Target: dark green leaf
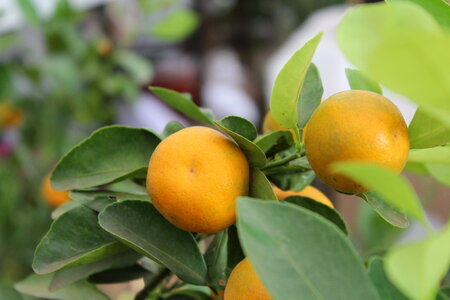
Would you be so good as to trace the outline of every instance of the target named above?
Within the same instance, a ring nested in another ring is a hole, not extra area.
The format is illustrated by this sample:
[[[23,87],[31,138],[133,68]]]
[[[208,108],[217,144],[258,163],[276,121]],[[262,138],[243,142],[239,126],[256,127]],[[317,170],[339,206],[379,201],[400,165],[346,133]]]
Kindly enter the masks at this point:
[[[247,120],[247,119],[237,116],[227,116],[219,121],[218,124],[219,123],[224,127],[232,131],[249,140],[249,141],[253,141],[257,136],[257,130],[254,124]]]
[[[168,123],[167,123],[161,135],[163,139],[176,132],[184,128],[184,126],[180,123],[176,121],[172,121]]]
[[[146,170],[151,154],[161,140],[153,133],[144,129],[131,128],[122,126],[109,126],[98,130],[71,150],[60,160],[53,173],[51,178],[53,186],[58,189],[63,190],[79,189],[106,184],[117,180],[138,174],[145,178]]]
[[[404,212],[393,206],[382,197],[379,193],[375,192],[367,192],[363,194],[358,195],[368,203],[383,219],[392,225],[401,228],[406,228],[410,226],[410,223],[407,216]]]
[[[135,200],[150,201],[150,198],[146,195],[141,195],[122,192],[105,191],[100,190],[96,191],[73,191],[70,193],[70,197],[79,203],[95,211],[100,212],[108,205],[116,201]]]
[[[351,89],[356,90],[364,90],[373,92],[382,95],[382,90],[380,85],[375,81],[368,77],[362,72],[358,70],[354,69],[345,69],[345,72]]]
[[[220,123],[214,122],[217,128],[229,135],[239,146],[247,158],[250,166],[259,168],[264,166],[266,162],[266,158],[264,153],[256,144],[244,137],[232,131],[225,127]]]
[[[419,5],[426,10],[438,21],[441,26],[447,29],[450,29],[450,5],[443,0],[387,0],[386,2],[390,3],[394,3],[400,1],[409,1],[415,3]]]
[[[421,109],[419,108],[416,112],[408,128],[410,141],[410,147],[411,149],[435,147],[436,146],[445,144],[450,142],[450,128],[446,127],[445,126],[442,121],[436,119],[429,115]]]
[[[207,265],[208,271],[209,285],[213,287],[217,291],[223,291],[229,274],[228,273],[228,229],[217,233],[214,239],[209,246],[204,256]]]
[[[206,264],[194,239],[191,233],[182,230],[177,228],[167,221],[149,202],[139,201],[125,201],[115,203],[107,207],[99,216],[99,220],[100,226],[133,249],[142,254],[166,266],[181,279],[187,282],[200,285],[205,284],[207,272]]]
[[[97,284],[106,284],[128,282],[137,279],[141,278],[151,273],[139,265],[136,264],[128,267],[112,269],[91,275],[88,279],[89,282]]]
[[[56,272],[53,278],[49,287],[49,291],[54,291],[96,273],[109,269],[123,267],[132,265],[142,256],[131,250],[126,250],[123,252],[110,257],[93,262],[92,263],[76,267],[63,269]]]
[[[259,198],[265,200],[272,200],[276,201],[278,200],[272,188],[271,184],[262,171],[256,168],[252,168],[251,173],[249,191],[249,197]]]
[[[212,298],[207,294],[201,291],[195,290],[184,289],[180,289],[169,293],[165,297],[161,299],[168,300],[212,300]]]
[[[100,291],[93,285],[85,281],[79,281],[54,292],[50,292],[48,288],[53,277],[53,274],[41,275],[32,274],[20,282],[15,284],[15,288],[20,292],[24,294],[31,295],[36,297],[63,300],[110,300],[107,296]]]
[[[308,69],[301,91],[300,98],[298,102],[298,127],[303,128],[309,120],[312,114],[316,108],[320,105],[323,92],[323,88],[322,83],[319,72],[316,66],[312,62]]]
[[[369,279],[358,254],[342,231],[329,221],[306,209],[283,201],[275,202],[257,200],[241,196],[238,200],[238,227],[240,240],[248,257],[262,281],[275,299],[291,300],[298,300],[300,295],[304,299],[330,299],[355,300],[368,299],[378,300],[376,292]]]
[[[371,280],[373,284],[377,290],[380,297],[380,299],[387,300],[408,300],[408,298],[401,293],[389,280],[386,275],[383,268],[383,260],[378,257],[374,257],[369,260],[368,266],[368,273]]]
[[[74,201],[70,201],[61,205],[54,210],[52,212],[52,216],[51,214],[52,219],[56,219],[57,218],[61,215],[70,210],[80,205],[80,204]]]
[[[158,97],[164,101],[170,106],[174,109],[197,121],[210,125],[214,125],[213,121],[204,113],[203,113],[195,103],[183,94],[167,89],[159,87],[150,87],[150,90]]]
[[[307,171],[303,172],[280,173],[276,174],[267,174],[267,178],[277,186],[283,190],[288,190],[299,191],[303,189],[313,181],[315,177],[315,173],[312,171]]]
[[[12,287],[2,284],[0,284],[0,299],[11,300],[24,300],[24,298]]]
[[[33,269],[36,273],[41,274],[49,273],[60,269],[64,267],[73,267],[87,264],[109,257],[113,256],[120,252],[123,252],[126,247],[119,243],[106,232],[100,228],[97,222],[97,214],[91,210],[83,206],[79,206],[67,212],[54,221],[50,229],[40,242],[36,249],[33,264]]]
[[[298,205],[320,215],[335,224],[339,228],[346,234],[348,234],[347,226],[340,215],[337,211],[324,204],[314,200],[306,197],[296,196],[290,196],[283,200],[287,202]]]
[[[448,287],[443,287],[439,292],[437,300],[449,300],[450,298],[450,287],[446,286]]]
[[[234,268],[239,262],[245,258],[245,256],[240,243],[237,229],[235,225],[232,225],[232,226],[228,228],[228,263],[227,276],[230,276],[229,275]]]
[[[265,153],[267,157],[271,157],[277,153],[288,148],[294,144],[294,140],[291,131],[286,131],[281,130],[279,131],[274,131],[262,136],[255,141],[256,145]]]

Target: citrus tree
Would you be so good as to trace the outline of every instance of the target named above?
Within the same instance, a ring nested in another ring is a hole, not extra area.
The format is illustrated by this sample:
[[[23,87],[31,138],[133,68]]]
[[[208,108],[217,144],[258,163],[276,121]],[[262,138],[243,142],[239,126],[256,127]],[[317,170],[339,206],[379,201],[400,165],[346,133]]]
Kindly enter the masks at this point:
[[[19,292],[45,298],[72,299],[108,299],[94,284],[120,282],[143,278],[146,284],[134,299],[356,299],[412,299],[417,300],[450,299],[449,288],[441,285],[450,265],[450,224],[437,231],[430,224],[418,197],[406,178],[399,174],[406,164],[408,170],[428,174],[448,185],[450,157],[450,55],[450,8],[445,2],[417,0],[358,6],[349,11],[338,29],[338,39],[344,53],[359,70],[346,70],[351,89],[332,96],[321,103],[322,87],[319,71],[310,61],[321,38],[320,33],[309,41],[291,57],[280,72],[273,88],[270,109],[276,123],[283,128],[260,135],[252,123],[238,115],[216,120],[211,112],[196,106],[188,95],[157,87],[149,89],[170,106],[197,122],[200,126],[186,127],[171,121],[161,133],[139,128],[108,126],[95,131],[61,158],[51,176],[52,186],[59,190],[70,190],[71,201],[58,208],[54,214],[53,224],[36,249],[33,264],[34,274],[15,285]],[[336,190],[361,197],[388,223],[404,229],[414,222],[419,222],[428,232],[423,240],[386,249],[380,255],[363,259],[349,239],[346,224],[324,194],[305,191],[316,175]],[[420,107],[408,129],[396,106],[383,96],[378,82],[409,97]]]

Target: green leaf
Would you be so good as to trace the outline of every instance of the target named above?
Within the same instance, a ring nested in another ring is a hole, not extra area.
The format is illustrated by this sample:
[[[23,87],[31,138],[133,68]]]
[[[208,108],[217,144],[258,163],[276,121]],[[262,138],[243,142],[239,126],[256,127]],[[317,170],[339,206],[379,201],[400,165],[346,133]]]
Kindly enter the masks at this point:
[[[133,52],[124,50],[120,50],[118,51],[114,51],[113,59],[117,62],[118,65],[125,69],[126,72],[131,75],[132,79],[139,85],[148,84],[151,80],[153,76],[153,68],[149,61]]]
[[[192,119],[209,125],[214,126],[213,121],[204,113],[200,109],[194,102],[183,94],[167,89],[159,87],[150,87],[151,92],[161,99],[167,104],[174,109],[184,114]]]
[[[85,281],[79,281],[54,292],[50,292],[48,288],[53,277],[53,274],[41,275],[32,274],[22,281],[15,284],[15,288],[20,292],[24,294],[31,295],[36,297],[45,298],[64,300],[110,300],[107,296],[100,291],[92,284],[88,283]]]
[[[228,278],[228,229],[217,233],[214,239],[209,246],[204,256],[207,265],[208,273],[208,279],[209,285],[213,287],[217,291],[224,291],[226,282]]]
[[[255,140],[256,145],[266,154],[266,157],[270,157],[283,150],[287,149],[294,144],[294,140],[291,132],[289,131],[279,130],[281,131],[274,131],[264,135],[260,137]]]
[[[298,120],[298,101],[301,95],[302,89],[313,55],[322,36],[322,33],[320,33],[307,42],[303,47],[293,54],[293,55],[283,67],[276,78],[270,101],[270,109],[276,121],[284,128],[293,128],[297,126]]]
[[[356,90],[362,90],[371,91],[379,94],[382,95],[382,90],[380,85],[375,81],[366,76],[365,74],[358,70],[354,69],[345,69],[346,76],[348,80],[351,89]]]
[[[91,275],[88,279],[89,282],[97,284],[106,284],[128,282],[137,279],[142,278],[150,274],[150,272],[138,264],[136,264],[126,267],[110,269]]]
[[[448,287],[445,287],[441,288],[436,299],[437,300],[449,300],[450,298],[450,287],[446,286]]]
[[[376,288],[381,299],[386,300],[408,300],[388,279],[383,268],[383,260],[378,257],[374,257],[369,260],[368,265],[368,273],[371,280],[373,284]]]
[[[450,166],[447,164],[427,164],[426,167],[430,174],[437,180],[443,184],[450,186]]]
[[[168,123],[167,123],[161,135],[163,139],[178,131],[179,131],[185,127],[180,123],[176,121],[172,121]]]
[[[397,206],[393,205],[384,198],[378,193],[371,191],[373,192],[368,192],[358,195],[360,197],[368,203],[377,214],[390,224],[399,228],[408,228],[410,225],[410,223],[407,216],[403,210],[398,208]],[[401,198],[397,198],[397,200],[401,200]]]
[[[24,298],[13,288],[3,284],[0,284],[0,299],[11,300],[24,300]]]
[[[63,190],[79,189],[107,184],[111,182],[138,174],[145,178],[149,160],[152,153],[161,140],[153,133],[144,129],[131,128],[122,126],[109,126],[95,131],[93,134],[72,149],[60,160],[53,173],[51,178],[52,184],[56,189]]]
[[[132,250],[129,250],[110,257],[88,264],[76,267],[64,269],[56,272],[53,278],[49,287],[49,291],[54,291],[91,275],[105,270],[127,266],[134,264],[141,256]]]
[[[315,173],[312,171],[297,172],[270,174],[266,174],[268,179],[272,182],[277,186],[283,190],[288,190],[299,191],[303,189],[313,181],[315,177]]]
[[[387,0],[386,2],[390,3],[394,3],[402,1],[408,1],[419,5],[426,10],[438,21],[441,26],[447,29],[450,29],[450,5],[443,0]]]
[[[135,200],[150,201],[149,195],[142,195],[122,192],[106,191],[98,190],[100,191],[73,191],[70,193],[70,197],[77,202],[95,211],[100,212],[108,205],[116,201],[120,202],[126,200]]]
[[[257,136],[257,130],[254,124],[247,120],[247,119],[237,116],[228,116],[217,122],[219,123],[224,127],[232,131],[249,140],[250,141],[254,141]]]
[[[278,200],[272,188],[272,186],[262,171],[256,168],[252,168],[251,171],[250,178],[249,193],[248,193],[250,197],[259,198],[265,200],[271,200],[278,201]]]
[[[18,7],[19,7],[23,16],[30,25],[36,26],[40,24],[40,17],[36,7],[34,6],[33,1],[29,0],[17,0]]]
[[[121,241],[138,252],[164,265],[177,275],[181,279],[189,283],[203,285],[206,281],[206,275],[207,271],[205,262],[195,241],[191,233],[182,230],[177,228],[167,221],[149,202],[139,201],[126,201],[115,203],[105,208],[105,210],[99,214],[99,222],[100,226]]]
[[[172,13],[162,21],[158,23],[153,27],[151,31],[152,35],[158,38],[165,40],[178,40],[186,37],[195,31],[198,26],[199,22],[199,18],[197,14],[193,11],[184,9],[179,9]]]
[[[172,291],[166,294],[163,299],[166,300],[212,300],[212,298],[206,293],[202,291],[187,289],[181,289],[173,291]]]
[[[219,122],[214,122],[215,126],[222,131],[229,135],[239,146],[247,158],[248,162],[251,167],[255,167],[260,168],[264,166],[266,162],[266,158],[264,152],[254,143],[243,136],[225,127]]]
[[[446,54],[450,48],[450,37],[428,13],[418,5],[404,1],[399,1],[398,3],[386,4],[360,5],[350,9],[341,22],[338,31],[338,44],[350,62],[374,79],[390,89],[404,95],[419,105],[426,113],[450,128],[450,100],[450,67],[450,56]]]
[[[340,215],[337,211],[324,204],[307,197],[295,196],[290,196],[283,200],[283,201],[294,204],[300,206],[320,215],[336,225],[340,229],[347,235],[348,233],[347,227],[344,221]]]
[[[228,263],[227,276],[229,276],[231,272],[234,268],[241,260],[245,258],[245,256],[240,243],[238,235],[238,231],[235,225],[233,225],[228,228],[228,242],[227,249],[228,247],[227,253],[228,251]]]
[[[79,206],[67,212],[54,221],[46,235],[42,239],[36,249],[32,266],[34,271],[39,274],[49,273],[60,269],[64,267],[73,267],[88,264],[117,254],[124,251],[126,247],[119,243],[106,232],[100,228],[97,222],[97,214],[91,210],[83,206]]]
[[[319,72],[316,66],[312,63],[311,63],[306,74],[303,85],[301,89],[300,98],[298,101],[298,127],[303,128],[309,120],[312,114],[316,108],[320,105],[323,92],[323,88],[322,83]]]
[[[408,214],[423,223],[426,223],[426,219],[423,208],[414,190],[410,184],[406,179],[383,166],[372,163],[362,162],[341,162],[339,163],[335,163],[332,167],[335,171],[344,174],[354,180],[379,194],[390,206]]]
[[[291,300],[298,300],[300,294],[303,299],[344,299],[348,300],[357,299],[378,299],[376,292],[369,279],[364,269],[363,264],[349,240],[342,231],[329,221],[306,209],[283,201],[278,202],[262,201],[240,196],[238,200],[238,227],[240,239],[246,253],[259,276],[264,284],[275,299]]]
[[[399,246],[389,251],[385,258],[385,270],[389,278],[405,295],[414,300],[434,300],[438,291],[440,282],[444,277],[448,271],[450,263],[450,225],[447,225],[443,231],[424,240],[406,245]]]
[[[431,148],[421,149],[412,149],[409,153],[408,162],[425,163],[448,164],[450,164],[450,145],[445,146],[440,146]]]
[[[409,126],[408,131],[409,129],[410,147],[411,149],[422,148],[428,148],[437,146],[445,144],[450,142],[450,129],[444,125],[442,121],[436,119],[430,116],[420,108],[416,112]]]
[[[52,219],[56,219],[57,218],[61,215],[70,210],[80,205],[79,203],[73,201],[69,201],[61,205],[54,210],[52,212],[52,216],[51,214]]]

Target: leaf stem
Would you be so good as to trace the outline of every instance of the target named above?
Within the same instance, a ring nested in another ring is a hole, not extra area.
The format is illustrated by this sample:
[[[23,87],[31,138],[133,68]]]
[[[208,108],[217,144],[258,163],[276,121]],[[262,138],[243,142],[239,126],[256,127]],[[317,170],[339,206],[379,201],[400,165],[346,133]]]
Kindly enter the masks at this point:
[[[300,157],[301,156],[297,153],[292,154],[282,159],[267,163],[261,170],[266,170],[275,167],[280,166],[295,159]]]
[[[135,300],[142,300],[146,299],[150,292],[162,282],[171,272],[170,270],[166,268],[162,268],[159,272],[155,274],[155,275],[143,289],[136,295]]]

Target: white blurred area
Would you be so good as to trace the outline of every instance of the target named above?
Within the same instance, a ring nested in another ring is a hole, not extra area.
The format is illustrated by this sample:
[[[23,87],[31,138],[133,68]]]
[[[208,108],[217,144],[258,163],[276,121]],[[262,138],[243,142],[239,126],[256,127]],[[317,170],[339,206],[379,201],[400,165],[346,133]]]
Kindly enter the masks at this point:
[[[272,87],[278,73],[290,57],[294,53],[306,42],[317,34],[318,32],[323,31],[323,36],[314,56],[313,61],[317,66],[319,70],[323,84],[324,91],[323,100],[334,94],[341,91],[348,90],[349,86],[345,74],[345,68],[354,68],[345,58],[339,48],[336,39],[336,32],[339,23],[349,6],[345,5],[328,6],[311,14],[308,18],[270,58],[265,71],[265,88],[264,92],[268,103],[270,98]],[[389,99],[396,104],[403,115],[408,125],[410,123],[416,110],[417,106],[402,95],[396,94],[383,87],[383,94]]]

